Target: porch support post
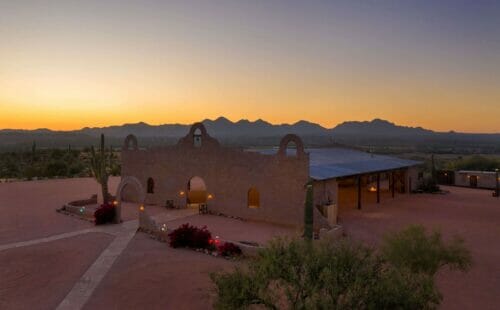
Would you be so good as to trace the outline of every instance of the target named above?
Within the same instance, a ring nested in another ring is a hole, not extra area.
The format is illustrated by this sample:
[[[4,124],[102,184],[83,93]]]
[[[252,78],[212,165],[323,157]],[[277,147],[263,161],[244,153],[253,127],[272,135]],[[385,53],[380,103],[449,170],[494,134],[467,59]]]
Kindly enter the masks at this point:
[[[499,180],[500,182],[499,173],[499,169],[497,169],[499,168],[495,169],[496,175],[495,173],[496,181],[496,197],[499,198],[500,194],[500,189]]]
[[[361,176],[358,176],[357,181],[358,185],[357,190],[357,208],[360,209],[362,208],[361,201]]]
[[[377,193],[376,191],[377,195],[377,203],[380,203],[380,173],[377,173],[377,189],[376,187]]]

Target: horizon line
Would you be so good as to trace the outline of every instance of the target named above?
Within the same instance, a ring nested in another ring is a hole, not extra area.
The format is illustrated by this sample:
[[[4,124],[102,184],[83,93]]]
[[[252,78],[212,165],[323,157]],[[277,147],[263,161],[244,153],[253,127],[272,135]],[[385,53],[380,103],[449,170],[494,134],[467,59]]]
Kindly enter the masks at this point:
[[[80,131],[86,129],[101,129],[113,127],[119,127],[129,125],[134,125],[143,124],[149,126],[156,127],[168,125],[190,126],[196,123],[202,123],[206,121],[211,121],[213,122],[222,119],[224,119],[234,124],[243,121],[254,123],[261,121],[269,124],[273,126],[282,126],[287,125],[292,126],[302,122],[306,122],[320,127],[326,130],[331,130],[342,124],[350,122],[367,122],[369,123],[378,120],[388,122],[396,126],[410,128],[428,130],[434,133],[454,133],[477,134],[500,134],[500,132],[487,132],[457,131],[452,129],[445,131],[438,131],[433,129],[425,128],[421,126],[410,126],[396,123],[392,121],[378,117],[375,117],[370,120],[351,120],[340,122],[331,127],[327,127],[315,122],[303,119],[288,123],[274,123],[267,121],[262,118],[257,118],[254,120],[243,118],[236,120],[232,120],[224,116],[219,116],[213,119],[209,118],[206,118],[202,120],[189,123],[149,123],[144,121],[132,122],[126,122],[119,124],[114,124],[98,126],[86,126],[78,128],[68,129],[55,129],[46,127],[42,127],[30,129],[24,128],[0,128],[0,131],[35,131],[46,130],[54,132],[65,132]]]

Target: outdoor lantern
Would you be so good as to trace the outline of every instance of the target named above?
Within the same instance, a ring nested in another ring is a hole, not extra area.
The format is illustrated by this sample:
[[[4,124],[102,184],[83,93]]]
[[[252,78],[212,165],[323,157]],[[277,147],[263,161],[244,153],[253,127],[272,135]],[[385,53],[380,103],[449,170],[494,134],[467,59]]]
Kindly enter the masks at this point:
[[[139,208],[140,211],[144,211],[145,210],[144,205],[141,205]]]
[[[179,190],[179,194],[181,197],[185,195],[185,192],[181,190],[180,192]]]
[[[113,203],[114,206],[117,206],[118,205],[118,201],[116,200],[114,200]]]
[[[213,200],[213,195],[212,194],[208,194],[207,199],[211,200],[212,198]]]

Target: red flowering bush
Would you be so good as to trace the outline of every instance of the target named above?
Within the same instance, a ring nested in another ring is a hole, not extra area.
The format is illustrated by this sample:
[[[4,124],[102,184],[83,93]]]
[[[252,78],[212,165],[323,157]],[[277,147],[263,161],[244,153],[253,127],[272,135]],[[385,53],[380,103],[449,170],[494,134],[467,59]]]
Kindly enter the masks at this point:
[[[238,246],[233,243],[229,242],[226,242],[221,245],[218,246],[217,249],[220,255],[223,256],[238,256],[242,254],[242,252],[239,246]]]
[[[114,205],[110,204],[103,204],[94,212],[95,224],[98,225],[109,223],[113,221],[115,217],[115,209]]]
[[[186,247],[198,249],[201,248],[206,249],[211,248],[211,234],[205,226],[201,228],[196,227],[186,223],[174,230],[168,235],[170,239],[169,245],[174,248],[181,247]]]

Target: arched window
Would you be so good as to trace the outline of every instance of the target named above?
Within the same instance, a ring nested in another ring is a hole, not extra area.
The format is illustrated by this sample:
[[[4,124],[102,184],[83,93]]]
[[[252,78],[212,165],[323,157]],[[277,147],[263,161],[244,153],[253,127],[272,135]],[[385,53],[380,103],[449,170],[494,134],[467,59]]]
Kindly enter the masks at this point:
[[[154,193],[154,186],[155,186],[153,178],[149,177],[151,178],[148,178],[147,183],[147,193],[151,194]]]
[[[285,157],[289,156],[292,157],[301,157],[305,155],[304,148],[302,141],[297,135],[292,134],[288,134],[282,139],[280,143],[280,147],[278,153],[280,156]]]
[[[193,137],[193,141],[194,147],[201,147],[202,143],[202,133],[200,129],[198,127],[194,132]]]
[[[286,149],[285,152],[286,156],[292,157],[296,157],[298,152],[297,151],[297,147],[296,142],[292,140],[286,145]]]
[[[251,187],[248,192],[248,208],[260,208],[260,196],[259,192],[255,187]]]
[[[138,148],[138,143],[137,138],[133,135],[131,134],[127,136],[124,142],[123,149],[126,150],[137,150]]]

